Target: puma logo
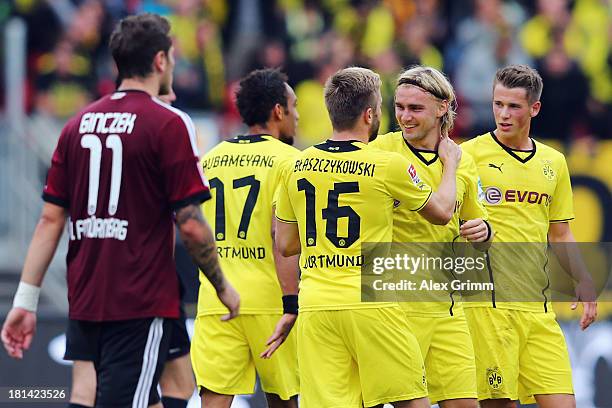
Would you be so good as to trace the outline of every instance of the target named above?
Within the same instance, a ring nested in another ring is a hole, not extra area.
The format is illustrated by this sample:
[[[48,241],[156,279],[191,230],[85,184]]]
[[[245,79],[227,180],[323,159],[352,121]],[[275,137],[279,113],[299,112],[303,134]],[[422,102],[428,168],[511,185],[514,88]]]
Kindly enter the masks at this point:
[[[501,166],[502,167],[504,163],[503,163],[498,166],[492,163],[489,163],[489,167],[497,169],[502,173],[503,173]]]

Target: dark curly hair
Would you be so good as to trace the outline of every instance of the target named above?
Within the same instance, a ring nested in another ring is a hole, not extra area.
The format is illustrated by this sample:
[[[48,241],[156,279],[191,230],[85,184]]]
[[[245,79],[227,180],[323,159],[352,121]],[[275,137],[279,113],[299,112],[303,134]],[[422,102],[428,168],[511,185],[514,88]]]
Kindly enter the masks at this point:
[[[286,85],[288,79],[286,75],[277,69],[262,69],[253,71],[240,81],[239,88],[236,93],[236,104],[243,121],[247,126],[260,125],[265,125],[270,116],[270,113],[276,104],[280,104],[287,112],[288,108]]]
[[[123,18],[116,26],[110,37],[109,48],[118,68],[119,78],[147,77],[152,71],[152,65],[155,55],[160,51],[168,52],[172,44],[169,34],[171,24],[164,18],[156,14],[146,13]]]

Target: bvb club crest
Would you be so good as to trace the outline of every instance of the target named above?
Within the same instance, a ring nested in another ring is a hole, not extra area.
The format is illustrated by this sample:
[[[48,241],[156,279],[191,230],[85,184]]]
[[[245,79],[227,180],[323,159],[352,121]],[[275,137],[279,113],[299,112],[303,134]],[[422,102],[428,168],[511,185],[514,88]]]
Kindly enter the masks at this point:
[[[555,173],[552,167],[551,166],[551,162],[547,160],[546,160],[544,161],[543,162],[543,168],[542,166],[543,174],[547,180],[552,181],[555,177]]]
[[[500,388],[503,383],[503,379],[498,367],[494,367],[492,368],[488,368],[487,371],[487,380],[489,385],[493,390],[497,390],[500,389]]]

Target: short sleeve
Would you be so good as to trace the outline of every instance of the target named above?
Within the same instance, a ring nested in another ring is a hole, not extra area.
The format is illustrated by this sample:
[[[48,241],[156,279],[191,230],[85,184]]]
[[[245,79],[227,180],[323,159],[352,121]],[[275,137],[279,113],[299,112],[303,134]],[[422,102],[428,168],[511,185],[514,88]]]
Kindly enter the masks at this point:
[[[385,185],[391,196],[395,199],[406,204],[411,211],[419,211],[426,205],[430,198],[432,193],[431,187],[422,181],[416,171],[416,168],[406,159],[396,153],[390,153],[390,159],[385,178]]]
[[[488,215],[483,203],[484,195],[481,182],[475,163],[471,160],[470,160],[463,177],[466,184],[466,191],[460,213],[460,218],[464,220],[469,220],[478,218],[487,219]]]
[[[48,202],[68,209],[70,200],[69,189],[67,154],[67,143],[69,128],[68,124],[63,129],[52,157],[51,166],[47,174],[46,182],[43,191],[42,197],[45,202]]]
[[[279,178],[278,187],[275,193],[276,217],[279,221],[287,223],[295,223],[297,222],[293,208],[290,200],[288,188],[288,183],[291,173],[290,162],[286,162],[286,164],[282,166]]]
[[[189,117],[183,113],[170,120],[160,131],[158,142],[158,151],[159,163],[162,174],[165,190],[169,204],[175,210],[191,203],[198,204],[210,198],[209,186],[199,165],[195,128]]]
[[[562,162],[558,169],[557,182],[549,213],[549,222],[551,223],[566,222],[574,219],[573,202],[573,197],[569,173],[565,159],[562,157]]]

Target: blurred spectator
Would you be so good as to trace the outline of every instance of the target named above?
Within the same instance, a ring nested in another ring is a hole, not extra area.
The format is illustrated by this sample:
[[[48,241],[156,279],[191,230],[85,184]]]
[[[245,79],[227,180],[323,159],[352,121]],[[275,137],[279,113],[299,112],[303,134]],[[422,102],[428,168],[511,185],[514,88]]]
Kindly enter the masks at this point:
[[[567,54],[559,40],[558,45],[551,50],[542,60],[538,61],[537,67],[543,80],[544,86],[541,98],[542,106],[539,114],[532,122],[533,126],[532,133],[537,138],[552,138],[557,139],[569,145],[574,134],[586,135],[588,123],[586,107],[589,89],[587,80],[575,62]]]
[[[237,79],[246,73],[248,59],[253,51],[257,50],[262,41],[268,39],[283,39],[287,38],[284,15],[276,0],[227,0],[228,13],[223,29],[223,42],[227,52],[227,75],[229,80]]]
[[[516,3],[506,3],[502,4],[501,0],[476,0],[474,16],[469,18],[461,23],[457,31],[457,38],[455,46],[460,51],[454,76],[457,90],[465,104],[460,108],[459,116],[468,108],[471,121],[471,136],[491,130],[494,124],[491,105],[492,83],[496,70],[503,66],[514,63],[522,63],[526,64],[530,62],[516,41],[516,30],[522,18],[521,10]]]
[[[429,27],[427,21],[416,18],[406,22],[402,27],[400,40],[396,42],[395,48],[404,68],[416,64],[427,65],[442,71],[443,59],[442,54],[438,50],[431,42],[429,36]]]
[[[58,42],[53,51],[42,55],[37,62],[37,75],[36,86],[38,90],[36,101],[36,108],[39,113],[65,118],[75,113],[93,99],[90,89],[93,89],[92,68],[90,59],[75,52],[74,45],[65,37]]]

